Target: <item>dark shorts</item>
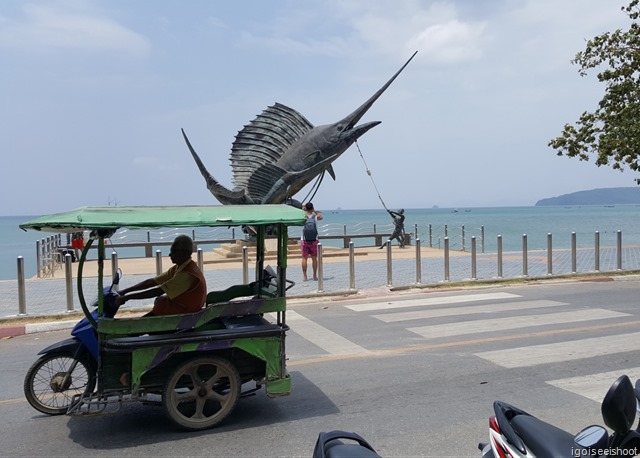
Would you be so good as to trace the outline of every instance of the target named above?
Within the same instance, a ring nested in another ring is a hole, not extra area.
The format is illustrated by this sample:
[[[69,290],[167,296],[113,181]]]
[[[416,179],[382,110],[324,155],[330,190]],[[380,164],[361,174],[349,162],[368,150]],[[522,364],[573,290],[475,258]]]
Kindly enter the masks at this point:
[[[302,240],[301,245],[301,249],[303,258],[304,257],[317,257],[317,250],[318,240],[310,242]]]

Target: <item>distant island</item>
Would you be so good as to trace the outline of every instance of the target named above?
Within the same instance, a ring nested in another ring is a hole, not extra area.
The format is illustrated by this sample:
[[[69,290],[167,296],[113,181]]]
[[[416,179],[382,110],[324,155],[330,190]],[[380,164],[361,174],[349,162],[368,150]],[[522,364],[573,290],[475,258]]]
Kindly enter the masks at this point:
[[[603,188],[581,191],[554,197],[542,199],[536,202],[535,206],[551,206],[574,205],[604,205],[627,204],[640,204],[640,187],[618,187],[616,188]]]

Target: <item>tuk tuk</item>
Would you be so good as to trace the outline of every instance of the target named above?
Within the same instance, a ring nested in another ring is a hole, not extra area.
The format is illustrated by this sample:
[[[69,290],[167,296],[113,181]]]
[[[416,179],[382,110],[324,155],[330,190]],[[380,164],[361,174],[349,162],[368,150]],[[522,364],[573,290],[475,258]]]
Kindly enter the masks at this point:
[[[42,216],[22,224],[20,228],[62,233],[90,231],[91,236],[83,250],[78,264],[77,283],[78,299],[85,316],[72,332],[73,337],[44,349],[25,377],[25,397],[35,409],[48,414],[86,415],[115,411],[125,402],[161,403],[170,419],[184,429],[201,430],[219,424],[234,408],[239,398],[264,386],[267,395],[271,397],[287,395],[291,392],[291,379],[286,368],[285,338],[288,327],[286,323],[286,292],[294,283],[286,279],[288,226],[305,224],[304,211],[285,205],[225,206],[85,207],[63,213]],[[105,241],[119,229],[193,228],[237,225],[250,228],[256,243],[255,280],[248,284],[230,285],[227,289],[208,292],[203,308],[194,313],[128,318],[108,314],[108,295],[115,294],[104,282]],[[89,250],[97,242],[97,308],[91,311],[85,299],[82,272]],[[268,232],[274,232],[277,239],[277,267],[275,271],[265,264],[265,241]],[[256,383],[253,387],[242,388],[248,383]]]

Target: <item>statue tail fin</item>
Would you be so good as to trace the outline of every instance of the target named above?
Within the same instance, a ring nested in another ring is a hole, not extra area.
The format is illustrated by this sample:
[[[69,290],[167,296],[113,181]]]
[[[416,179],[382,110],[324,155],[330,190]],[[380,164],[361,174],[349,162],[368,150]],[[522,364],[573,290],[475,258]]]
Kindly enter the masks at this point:
[[[221,204],[242,204],[251,203],[250,200],[243,190],[230,190],[218,182],[208,171],[195,151],[190,142],[183,129],[181,129],[183,137],[201,173],[205,180],[208,189]]]

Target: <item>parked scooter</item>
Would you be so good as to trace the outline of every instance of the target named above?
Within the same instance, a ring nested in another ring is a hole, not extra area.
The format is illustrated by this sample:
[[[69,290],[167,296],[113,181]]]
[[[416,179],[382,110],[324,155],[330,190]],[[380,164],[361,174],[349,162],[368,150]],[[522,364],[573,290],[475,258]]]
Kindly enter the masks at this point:
[[[92,393],[95,387],[98,356],[98,340],[94,329],[88,318],[84,317],[74,327],[71,332],[72,337],[56,343],[40,351],[37,355],[43,355],[28,369],[24,382],[24,391],[26,399],[32,407],[43,413],[51,415],[61,415],[66,413],[70,406],[75,395]],[[118,296],[117,287],[123,273],[118,268],[110,286],[104,288],[104,298],[103,307],[105,316],[113,317],[117,310],[114,298]],[[97,309],[91,313],[93,320],[97,320]],[[98,298],[92,304],[93,308],[98,306]]]
[[[596,425],[585,428],[575,436],[535,417],[524,411],[502,401],[494,401],[494,415],[489,418],[489,443],[482,443],[478,445],[483,458],[525,458],[587,457],[610,456],[635,456],[640,453],[640,428],[632,430],[638,409],[640,396],[640,380],[636,382],[635,390],[628,376],[623,375],[614,382],[603,399],[601,410],[604,422],[614,433],[610,434],[604,427]]]

